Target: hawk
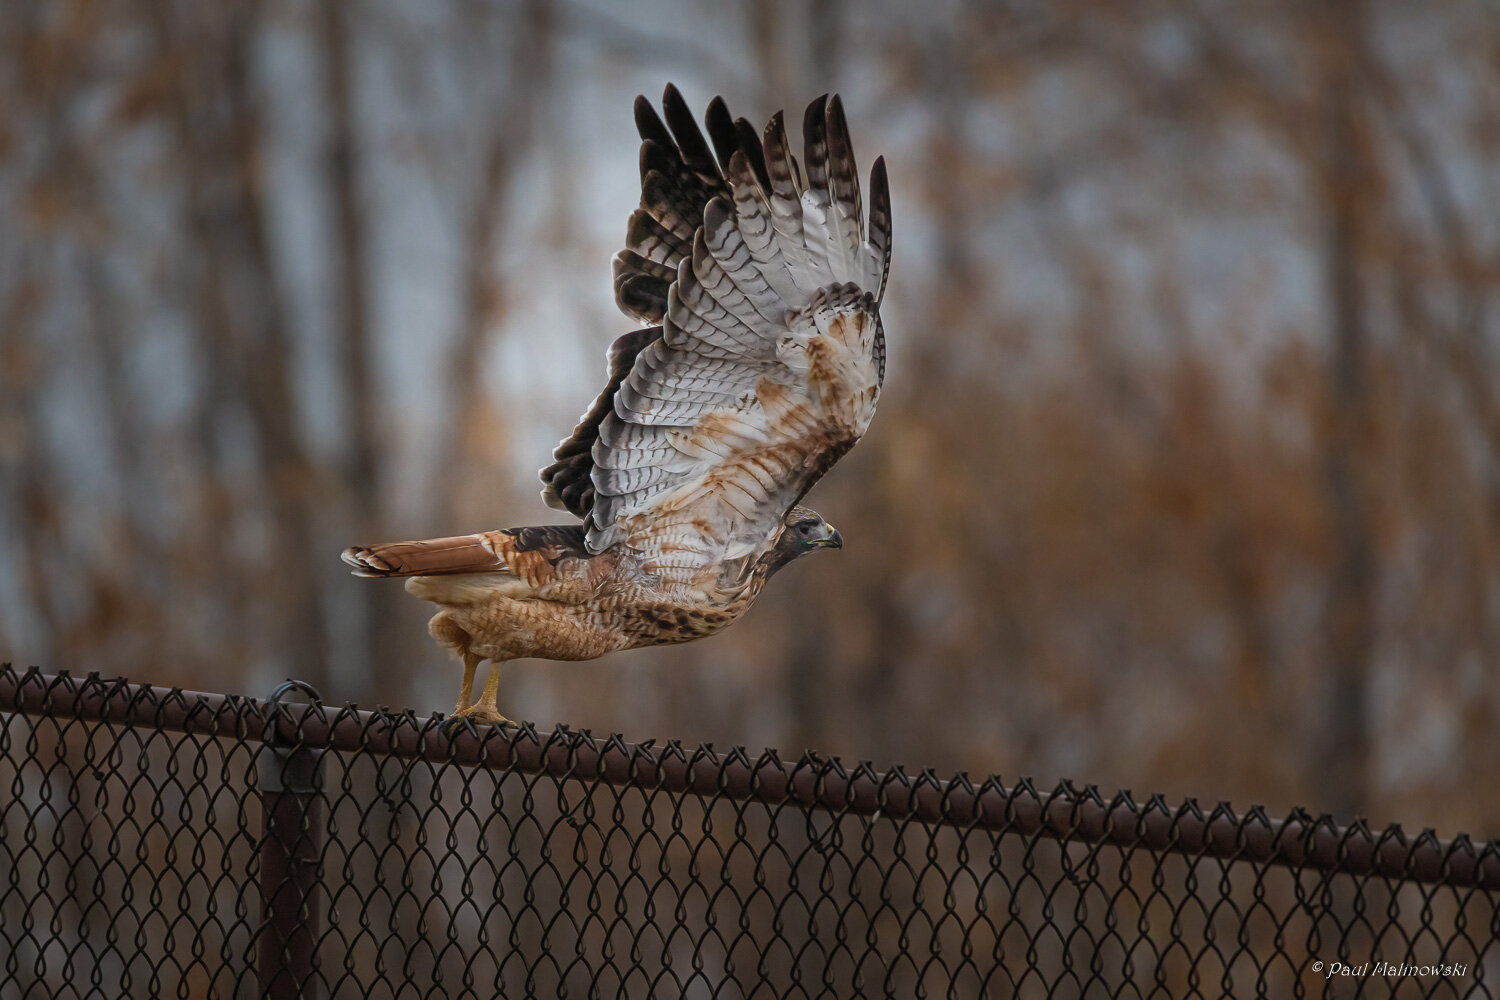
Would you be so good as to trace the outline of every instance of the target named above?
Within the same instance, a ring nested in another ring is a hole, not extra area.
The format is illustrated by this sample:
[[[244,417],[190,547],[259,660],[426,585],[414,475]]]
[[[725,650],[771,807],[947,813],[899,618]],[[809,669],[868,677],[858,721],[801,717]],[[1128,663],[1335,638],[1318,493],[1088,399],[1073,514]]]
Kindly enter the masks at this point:
[[[359,577],[405,577],[407,591],[440,607],[428,628],[439,644],[455,650],[465,669],[455,716],[502,724],[496,701],[500,664],[519,657],[584,661],[616,650],[693,640],[718,632],[744,613],[774,573],[807,552],[842,546],[841,534],[800,500],[865,433],[875,410],[884,377],[885,349],[879,310],[889,270],[892,226],[884,159],[872,164],[867,218],[840,98],[817,98],[803,116],[803,162],[793,156],[779,111],[760,134],[717,98],[707,107],[707,140],[676,89],[668,85],[659,114],[643,96],[635,100],[643,194],[613,263],[616,302],[648,327],[618,338],[608,352],[608,384],[541,474],[544,501],[582,523],[501,529],[451,537],[349,548],[341,555]],[[493,663],[480,699],[470,703],[477,664]]]

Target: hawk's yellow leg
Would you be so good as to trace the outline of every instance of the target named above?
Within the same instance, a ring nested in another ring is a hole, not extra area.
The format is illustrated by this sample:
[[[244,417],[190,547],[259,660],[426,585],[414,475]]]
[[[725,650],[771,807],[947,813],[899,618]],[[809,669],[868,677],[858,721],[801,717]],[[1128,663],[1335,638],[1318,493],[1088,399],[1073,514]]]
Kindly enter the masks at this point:
[[[483,658],[465,652],[462,656],[465,669],[459,700],[452,715],[444,725],[445,730],[455,726],[465,718],[472,719],[475,723],[500,725],[511,721],[500,714],[497,707],[498,686],[501,662],[492,661],[482,694],[477,702],[469,705],[476,668]]]
[[[498,723],[510,721],[498,712],[497,701],[498,686],[502,663],[492,660],[484,688],[479,700],[473,707],[476,715],[482,715],[488,721]]]
[[[461,654],[464,666],[464,676],[458,701],[454,711],[456,715],[463,713],[469,706],[476,669],[482,658],[471,653],[465,652]]]

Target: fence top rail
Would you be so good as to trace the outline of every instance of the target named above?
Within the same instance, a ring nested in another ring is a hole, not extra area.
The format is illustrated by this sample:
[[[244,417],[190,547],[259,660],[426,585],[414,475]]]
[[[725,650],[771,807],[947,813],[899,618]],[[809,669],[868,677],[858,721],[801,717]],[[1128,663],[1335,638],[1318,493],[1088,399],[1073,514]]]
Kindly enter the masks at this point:
[[[1360,819],[1344,827],[1298,808],[1285,818],[1272,818],[1259,806],[1239,814],[1223,803],[1207,811],[1191,798],[1174,808],[1158,795],[1137,803],[1126,790],[1106,800],[1093,785],[1080,789],[1067,781],[1041,792],[1027,779],[1006,787],[996,776],[976,782],[963,773],[943,781],[928,768],[911,774],[899,767],[883,772],[811,753],[784,762],[773,749],[754,756],[739,746],[723,754],[706,745],[688,749],[677,742],[628,744],[617,733],[604,739],[562,725],[547,733],[528,725],[443,731],[441,714],[419,719],[413,712],[359,711],[353,704],[338,708],[158,687],[91,675],[81,678],[0,664],[0,712],[67,718],[272,744],[384,755],[708,797],[881,817],[896,823],[917,822],[1153,852],[1166,852],[1491,891],[1500,890],[1500,840],[1477,842],[1462,834],[1442,840],[1430,828],[1411,838],[1396,824],[1377,831]]]

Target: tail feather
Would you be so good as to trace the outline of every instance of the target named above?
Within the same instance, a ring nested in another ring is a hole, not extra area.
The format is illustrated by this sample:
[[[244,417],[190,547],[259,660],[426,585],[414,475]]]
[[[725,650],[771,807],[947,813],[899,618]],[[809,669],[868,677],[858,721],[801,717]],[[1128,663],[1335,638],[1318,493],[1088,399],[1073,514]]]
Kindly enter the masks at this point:
[[[486,534],[471,534],[427,540],[386,543],[365,547],[351,547],[344,550],[340,558],[354,569],[354,575],[365,577],[398,577],[504,571],[508,566]]]

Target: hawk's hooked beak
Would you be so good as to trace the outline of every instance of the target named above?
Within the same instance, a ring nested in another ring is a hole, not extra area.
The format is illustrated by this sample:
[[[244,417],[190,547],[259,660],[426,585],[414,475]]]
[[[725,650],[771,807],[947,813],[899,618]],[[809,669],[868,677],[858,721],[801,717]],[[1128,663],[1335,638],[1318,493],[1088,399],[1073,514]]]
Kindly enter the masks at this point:
[[[842,548],[843,540],[841,533],[830,525],[825,525],[826,533],[813,541],[812,544],[822,547],[838,549]]]

